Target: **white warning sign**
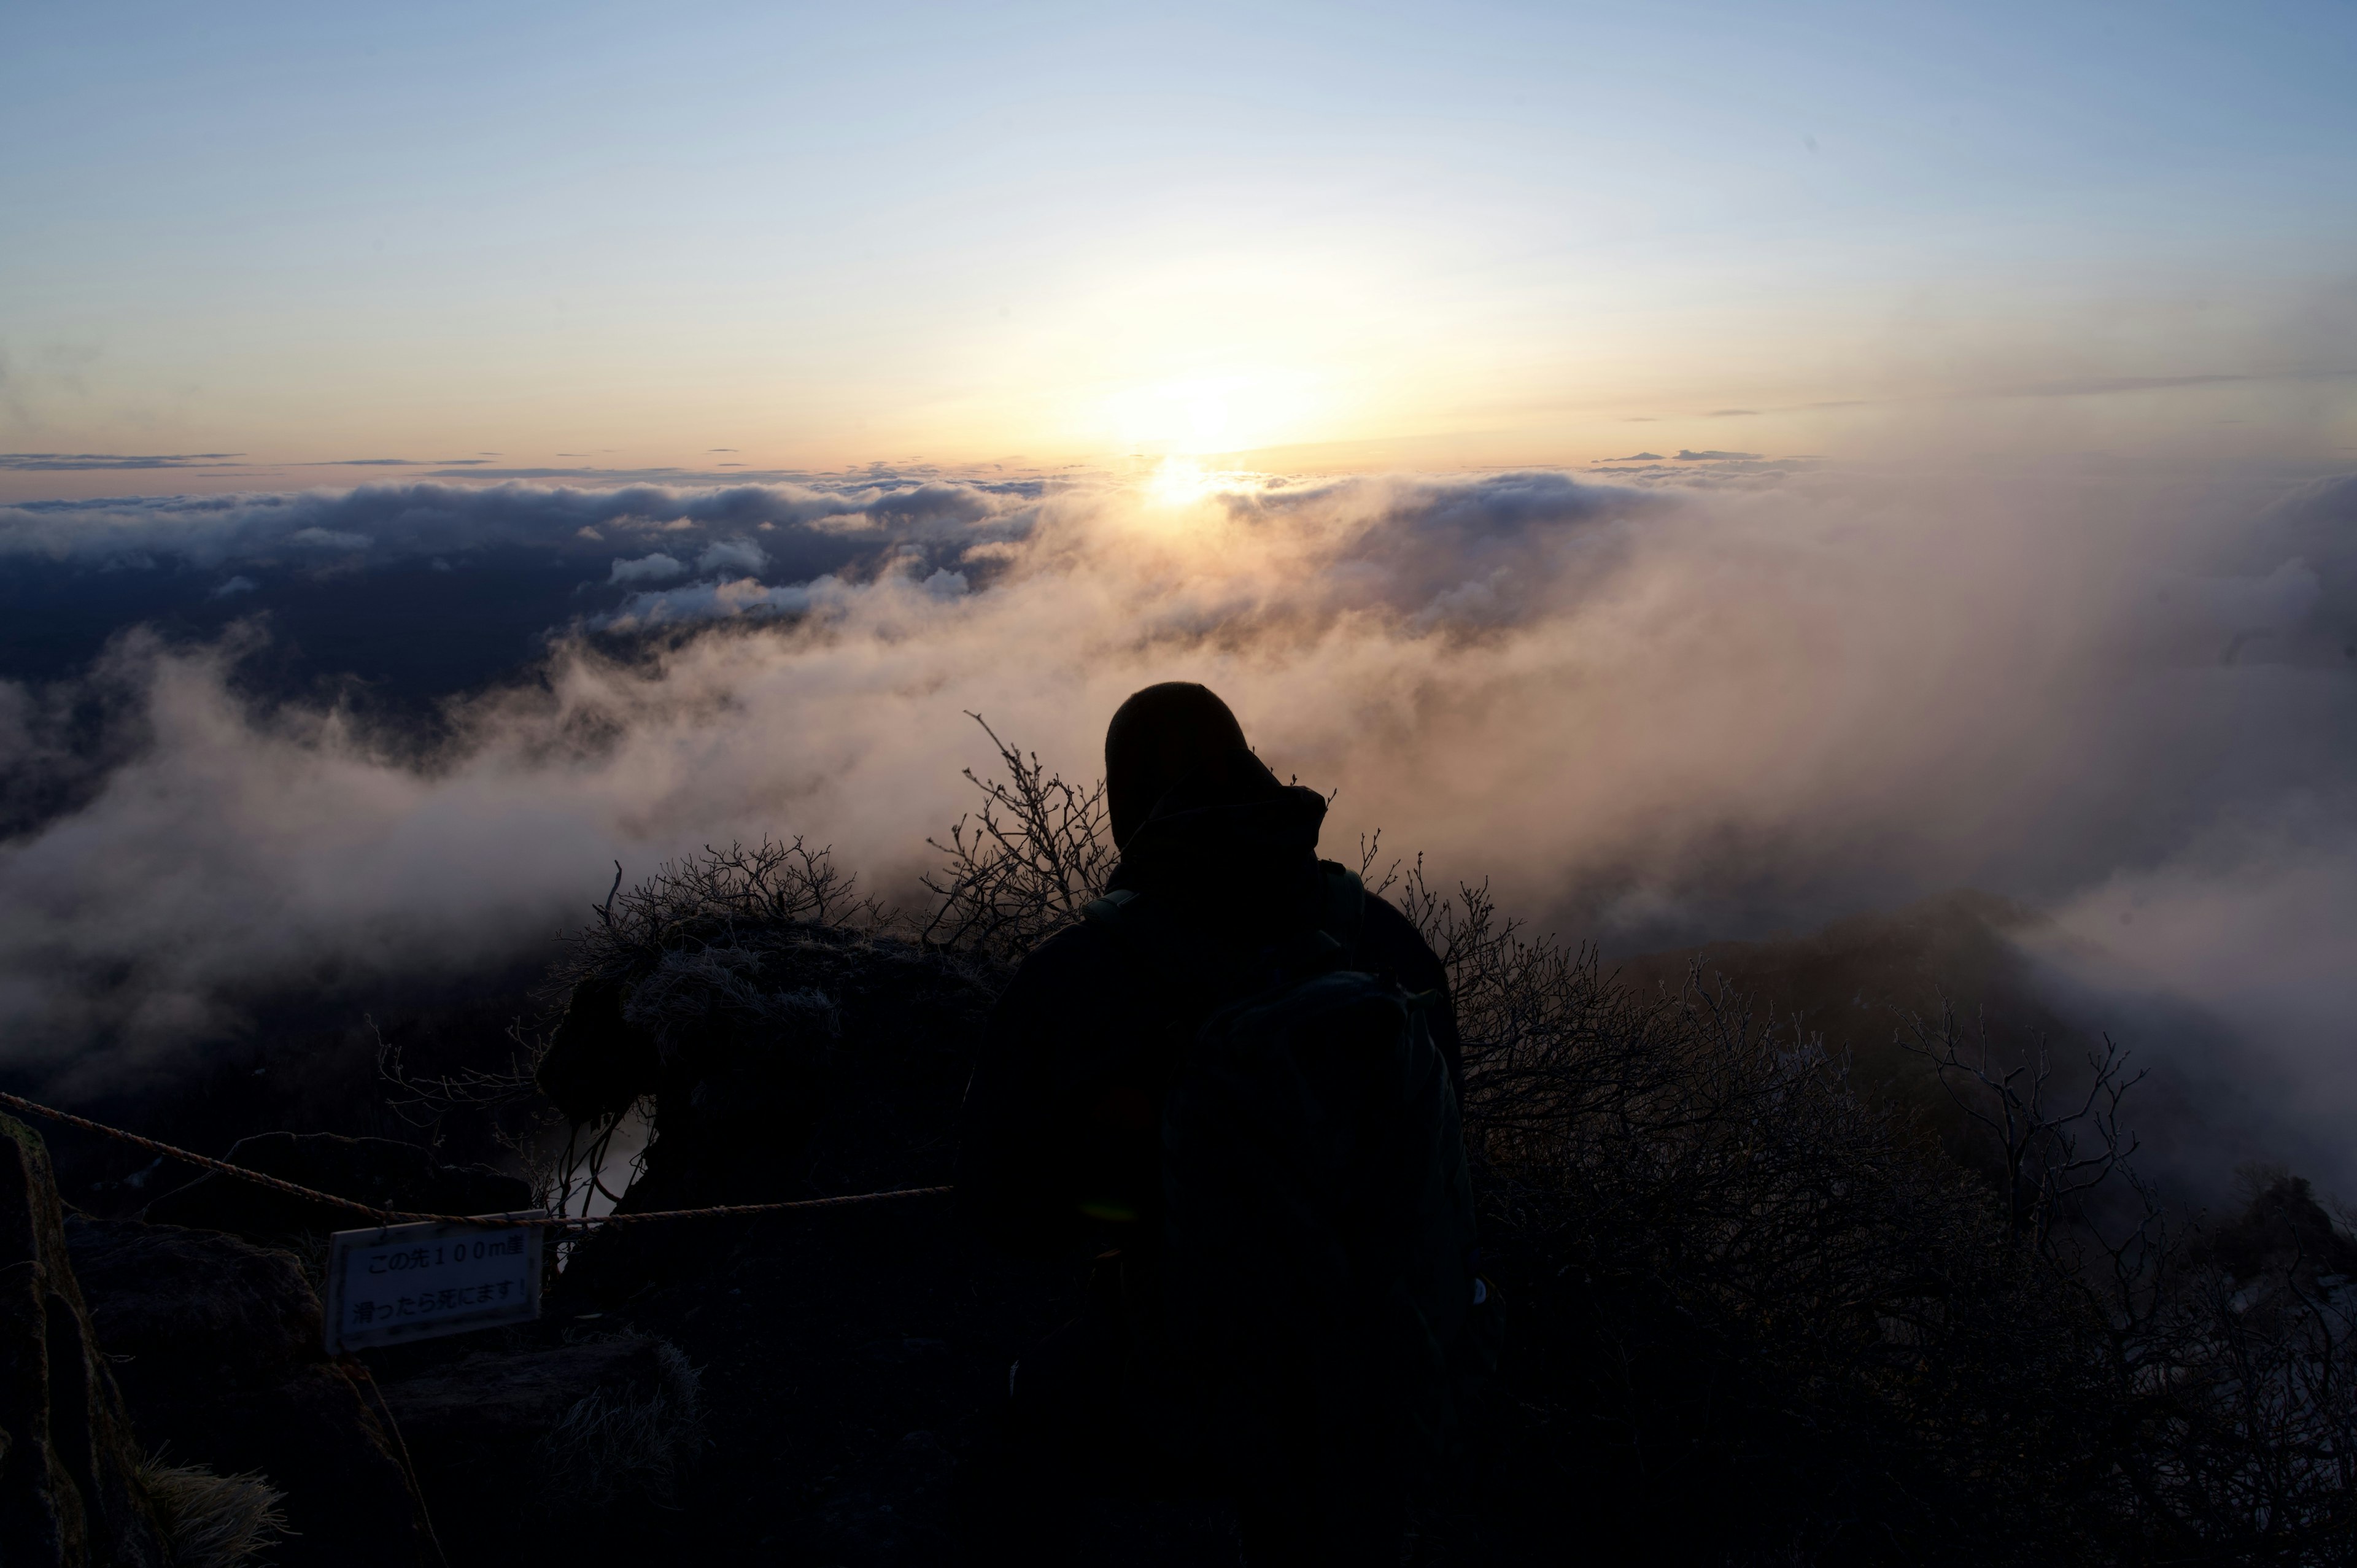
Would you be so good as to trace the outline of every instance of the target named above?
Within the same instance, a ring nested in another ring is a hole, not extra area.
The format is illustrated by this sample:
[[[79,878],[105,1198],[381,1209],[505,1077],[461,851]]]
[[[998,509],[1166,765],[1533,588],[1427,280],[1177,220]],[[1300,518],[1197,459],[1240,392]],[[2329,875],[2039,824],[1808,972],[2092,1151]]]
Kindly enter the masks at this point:
[[[465,1223],[425,1222],[339,1231],[331,1239],[325,1305],[327,1349],[332,1353],[533,1320],[539,1316],[544,1228],[504,1222],[533,1215],[488,1216]]]

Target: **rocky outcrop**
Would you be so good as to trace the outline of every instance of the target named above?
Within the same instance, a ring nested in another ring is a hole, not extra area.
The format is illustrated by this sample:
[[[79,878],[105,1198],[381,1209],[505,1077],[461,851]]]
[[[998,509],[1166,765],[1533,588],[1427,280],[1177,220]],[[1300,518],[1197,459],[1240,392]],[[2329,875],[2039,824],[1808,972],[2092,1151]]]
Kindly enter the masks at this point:
[[[44,1144],[24,1125],[0,1115],[0,1564],[7,1568],[166,1568],[170,1557],[139,1478],[143,1458],[69,1259],[62,1211]]]
[[[277,1568],[439,1568],[440,1554],[394,1429],[363,1367],[326,1357],[318,1300],[294,1257],[225,1235],[167,1226],[77,1218],[65,1222],[64,1244],[86,1294],[97,1341],[116,1362],[124,1398],[145,1445],[221,1475],[258,1473],[285,1496],[280,1505],[290,1534],[271,1554]]]
[[[533,1197],[528,1183],[481,1165],[442,1165],[424,1148],[393,1140],[275,1132],[242,1139],[227,1154],[229,1163],[382,1209],[463,1215],[507,1212],[530,1208]],[[209,1173],[148,1204],[145,1216],[150,1222],[222,1231],[268,1244],[284,1244],[364,1225],[368,1219],[350,1208],[308,1200],[232,1177]]]
[[[482,1351],[383,1386],[384,1399],[399,1422],[454,1553],[462,1563],[511,1561],[518,1552],[573,1550],[585,1534],[604,1530],[620,1516],[671,1505],[683,1473],[704,1446],[697,1374],[675,1348],[661,1340],[625,1332],[538,1348]]]
[[[596,972],[576,983],[570,1009],[539,1069],[541,1083],[581,1110],[647,1102],[654,1133],[619,1208],[626,1212],[783,1200],[889,1185],[949,1180],[957,1112],[995,978],[968,959],[885,937],[799,924],[745,921],[703,932],[622,973]],[[701,1268],[737,1243],[750,1222],[709,1219],[683,1225],[614,1227],[579,1246],[557,1288],[556,1310],[617,1305],[650,1283]]]

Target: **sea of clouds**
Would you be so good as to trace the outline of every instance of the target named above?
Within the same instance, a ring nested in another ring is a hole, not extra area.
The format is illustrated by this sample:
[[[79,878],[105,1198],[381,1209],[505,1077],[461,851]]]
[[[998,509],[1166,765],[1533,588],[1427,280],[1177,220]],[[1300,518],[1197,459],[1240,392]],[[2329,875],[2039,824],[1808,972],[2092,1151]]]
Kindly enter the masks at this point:
[[[2357,1039],[2357,479],[2191,487],[2124,476],[1943,475],[1733,465],[1712,484],[1530,473],[1189,483],[891,481],[700,489],[387,486],[337,492],[0,506],[0,560],[252,584],[523,545],[577,567],[586,597],[535,667],[446,698],[446,725],[428,747],[329,702],[256,701],[235,671],[270,634],[266,617],[193,644],[129,629],[72,682],[0,684],[0,779],[95,768],[0,849],[0,1049],[73,1083],[169,1065],[269,988],[512,961],[580,918],[613,877],[729,838],[804,833],[902,902],[992,753],[969,712],[1071,776],[1094,777],[1104,720],[1125,693],[1157,679],[1200,679],[1225,694],[1277,771],[1338,792],[1328,834],[1347,858],[1372,828],[1446,876],[1491,877],[1507,905],[1613,950],[1795,929],[1968,886],[2054,911],[2044,959],[2090,997],[2164,998],[2217,1022],[2269,1079],[2317,1174],[2356,1189]],[[88,744],[92,711],[116,738]]]

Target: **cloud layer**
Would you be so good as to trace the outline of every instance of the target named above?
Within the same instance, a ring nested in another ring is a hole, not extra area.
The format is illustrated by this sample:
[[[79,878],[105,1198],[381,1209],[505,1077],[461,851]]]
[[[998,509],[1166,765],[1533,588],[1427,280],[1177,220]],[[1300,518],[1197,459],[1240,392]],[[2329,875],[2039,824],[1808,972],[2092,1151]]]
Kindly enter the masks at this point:
[[[611,876],[726,837],[796,832],[830,843],[886,897],[909,897],[924,839],[964,807],[958,768],[987,760],[969,709],[1070,773],[1092,774],[1104,716],[1138,684],[1185,676],[1221,689],[1278,771],[1340,792],[1329,832],[1341,844],[1377,826],[1447,875],[1495,876],[1509,904],[1620,948],[1795,928],[1966,884],[2051,907],[2111,955],[2088,986],[2165,991],[2222,1019],[2319,1107],[2357,1108],[2357,1069],[2336,1056],[2357,997],[2357,480],[2190,503],[2177,490],[2023,480],[1942,481],[1813,473],[1759,487],[1620,489],[1554,473],[1235,485],[1181,501],[1108,486],[570,490],[420,487],[0,512],[0,549],[84,562],[390,559],[523,541],[577,553],[584,581],[615,585],[614,627],[733,622],[729,635],[673,636],[618,659],[565,634],[533,676],[451,700],[447,742],[422,759],[334,706],[251,703],[232,677],[250,645],[123,640],[78,688],[136,719],[84,802],[0,848],[0,1019],[14,1056],[97,1074],[154,1063],[233,1024],[240,997],[298,978],[504,960],[575,919]],[[0,768],[38,772],[65,690],[0,686]],[[855,540],[856,566],[791,574],[811,539]]]
[[[998,520],[1019,532],[1027,505],[1045,488],[1038,483],[931,483],[823,487],[769,484],[691,490],[648,484],[592,490],[512,483],[476,488],[441,483],[366,486],[349,490],[35,502],[0,505],[0,562],[14,558],[122,568],[171,562],[209,568],[237,561],[281,558],[306,563],[339,553],[363,553],[377,562],[520,543],[575,552],[605,544],[608,532],[622,539],[682,533],[728,552],[721,564],[759,559],[760,533],[886,538],[913,542],[969,537]]]

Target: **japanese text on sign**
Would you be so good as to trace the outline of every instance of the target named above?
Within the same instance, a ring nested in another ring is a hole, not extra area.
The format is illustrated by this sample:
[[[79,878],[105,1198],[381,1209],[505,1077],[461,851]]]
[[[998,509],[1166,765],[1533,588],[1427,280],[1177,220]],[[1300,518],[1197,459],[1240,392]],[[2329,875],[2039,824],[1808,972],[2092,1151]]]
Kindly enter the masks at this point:
[[[535,1319],[538,1316],[544,1232],[540,1227],[503,1224],[503,1217],[487,1217],[476,1223],[421,1223],[347,1230],[333,1235],[328,1282],[326,1337],[330,1353]]]

